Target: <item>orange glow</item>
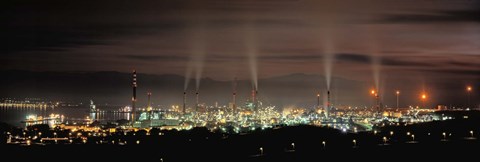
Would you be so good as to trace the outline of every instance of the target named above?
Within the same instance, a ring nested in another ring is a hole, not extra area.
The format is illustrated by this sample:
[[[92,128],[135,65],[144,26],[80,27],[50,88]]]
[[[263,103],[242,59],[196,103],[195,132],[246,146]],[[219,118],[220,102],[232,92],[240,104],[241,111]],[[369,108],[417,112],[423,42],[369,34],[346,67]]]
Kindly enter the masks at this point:
[[[470,87],[469,85],[467,88],[467,91],[471,91],[472,89],[471,85]]]
[[[321,96],[319,95],[321,94],[317,94],[317,97]]]
[[[371,93],[372,95],[375,94],[375,90],[371,90]]]
[[[423,99],[426,99],[426,94],[424,94],[420,97]]]
[[[400,91],[397,90],[396,93],[397,95],[400,94]]]

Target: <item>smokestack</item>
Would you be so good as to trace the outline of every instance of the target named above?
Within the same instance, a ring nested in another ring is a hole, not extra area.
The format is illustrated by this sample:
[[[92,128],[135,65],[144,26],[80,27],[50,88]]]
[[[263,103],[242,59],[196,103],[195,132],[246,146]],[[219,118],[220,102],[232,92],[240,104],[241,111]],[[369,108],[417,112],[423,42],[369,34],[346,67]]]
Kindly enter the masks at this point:
[[[183,108],[182,113],[185,114],[186,114],[186,93],[184,90],[184,92],[183,95],[184,93],[183,98]]]
[[[256,96],[258,92],[254,89],[252,89],[252,101],[254,112],[255,110],[256,112],[257,106]]]
[[[327,106],[325,110],[326,114],[327,119],[329,116],[329,114],[331,107],[330,92],[328,89],[327,94]]]
[[[152,111],[151,102],[150,97],[151,99],[151,92],[148,92],[147,94],[148,98],[147,107],[148,117],[149,121],[151,118],[151,114],[152,116],[151,111]]]
[[[233,105],[232,106],[234,114],[236,111],[236,93],[237,83],[237,79],[235,76],[233,86],[233,99],[232,97],[233,101],[232,100]]]
[[[252,99],[252,103],[255,102],[255,91],[253,88],[251,94]]]
[[[252,98],[251,99],[253,104],[255,101],[255,90],[253,89],[252,88],[251,95]]]
[[[199,93],[197,90],[196,95],[196,107],[195,111],[198,112],[199,102]]]
[[[375,95],[376,103],[376,108],[378,112],[381,112],[381,107],[379,101],[379,94],[378,91]]]
[[[131,118],[132,124],[134,123],[136,119],[135,120],[136,113],[136,109],[135,105],[137,100],[136,94],[137,82],[136,70],[133,70],[132,79],[132,86],[133,90],[132,103]]]
[[[147,93],[148,97],[147,107],[147,111],[151,111],[152,107],[151,106],[151,92],[149,92]]]
[[[320,95],[321,94],[317,93],[317,103],[316,108],[319,108],[320,106]]]

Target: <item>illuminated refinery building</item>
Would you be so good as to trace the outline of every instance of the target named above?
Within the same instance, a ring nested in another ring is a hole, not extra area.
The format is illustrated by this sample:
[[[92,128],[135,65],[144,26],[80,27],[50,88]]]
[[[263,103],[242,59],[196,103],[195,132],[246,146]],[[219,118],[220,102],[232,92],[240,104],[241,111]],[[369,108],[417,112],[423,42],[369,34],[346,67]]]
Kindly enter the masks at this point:
[[[167,119],[165,115],[166,112],[164,111],[155,111],[147,112],[149,111],[145,111],[141,113],[138,119],[133,126],[135,128],[149,128],[153,127],[172,126],[176,126],[180,125],[180,120],[176,119]]]

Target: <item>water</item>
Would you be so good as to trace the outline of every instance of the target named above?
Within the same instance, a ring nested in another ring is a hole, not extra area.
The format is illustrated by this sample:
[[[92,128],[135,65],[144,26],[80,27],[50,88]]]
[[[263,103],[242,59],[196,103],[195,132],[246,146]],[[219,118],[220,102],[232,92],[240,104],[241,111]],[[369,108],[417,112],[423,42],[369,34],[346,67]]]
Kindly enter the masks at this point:
[[[89,107],[59,107],[51,108],[53,107],[45,108],[36,108],[4,107],[0,107],[0,122],[4,122],[11,125],[20,127],[24,127],[26,123],[22,123],[28,115],[47,116],[51,114],[57,114],[64,115],[65,118],[64,121],[76,121],[85,119],[87,116],[90,118],[101,121],[113,121],[123,119],[129,119],[128,113],[118,112],[118,107],[110,107],[100,108],[102,111],[95,113],[89,113]]]

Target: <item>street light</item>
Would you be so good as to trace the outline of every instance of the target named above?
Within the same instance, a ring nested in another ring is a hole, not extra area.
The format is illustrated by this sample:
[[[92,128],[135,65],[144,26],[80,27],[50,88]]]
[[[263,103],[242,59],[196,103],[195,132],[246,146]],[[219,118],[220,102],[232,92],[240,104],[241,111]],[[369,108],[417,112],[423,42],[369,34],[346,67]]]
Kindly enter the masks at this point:
[[[467,86],[467,90],[466,88],[467,92],[467,106],[465,107],[470,107],[470,94],[472,90],[472,87],[471,86]]]
[[[375,97],[375,104],[374,108],[378,109],[376,110],[379,111],[380,111],[379,99],[379,95],[377,91],[373,90],[371,90],[371,94]]]
[[[292,150],[295,150],[295,145],[296,144],[292,143],[291,142]]]
[[[326,142],[324,141],[322,141],[323,148],[325,149],[326,147]]]
[[[423,106],[422,104],[423,108],[425,108],[425,101],[427,97],[426,94],[422,94],[421,97],[422,102]]]
[[[354,138],[353,142],[353,146],[356,147],[357,142]]]
[[[386,145],[387,139],[388,138],[384,136],[383,138],[384,144],[385,145]]]
[[[410,136],[412,137],[412,141],[415,141],[415,135],[413,134]]]
[[[394,132],[392,131],[390,131],[390,136],[393,136]]]
[[[446,133],[444,131],[442,134],[444,138],[445,141],[446,139]]]
[[[259,148],[260,152],[260,155],[263,155],[263,147],[261,147]]]
[[[398,89],[396,92],[396,99],[397,103],[396,101],[397,106],[397,110],[399,107],[399,96],[400,92]]]
[[[471,137],[474,137],[473,130],[470,131]]]

